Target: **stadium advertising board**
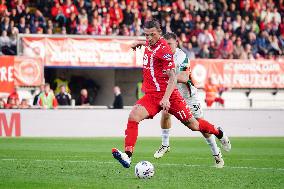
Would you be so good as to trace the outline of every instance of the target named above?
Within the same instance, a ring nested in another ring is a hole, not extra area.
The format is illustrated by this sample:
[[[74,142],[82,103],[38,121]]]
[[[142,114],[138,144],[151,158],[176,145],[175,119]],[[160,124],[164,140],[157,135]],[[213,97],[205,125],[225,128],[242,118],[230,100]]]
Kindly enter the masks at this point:
[[[14,88],[16,86],[36,86],[40,85],[43,81],[44,78],[43,73],[43,63],[41,59],[39,58],[34,58],[15,56],[1,56],[0,59],[1,64],[0,65],[0,92],[6,93],[10,93]]]
[[[1,64],[0,65],[0,92],[9,92],[13,90],[14,88],[14,68],[13,57],[9,56],[1,56],[0,59]]]
[[[11,137],[12,136],[21,136],[21,120],[20,113],[8,113],[0,112],[0,137],[3,136]]]
[[[41,57],[44,61],[45,66],[97,67],[143,67],[143,47],[142,50],[133,51],[130,46],[135,40],[125,39],[103,38],[75,38],[70,37],[66,38],[62,37],[53,38],[43,37],[22,37],[23,55],[30,57]],[[198,87],[204,87],[205,84],[210,76],[216,84],[232,88],[284,88],[284,62],[269,60],[235,60],[213,59],[194,59],[196,60],[191,60],[192,72],[195,82]]]
[[[198,87],[203,87],[210,77],[212,78],[214,83],[225,87],[236,88],[284,88],[284,62],[277,61],[263,60],[233,60],[209,59],[201,59],[197,60],[191,60],[192,73],[195,83]]]
[[[15,137],[19,136],[24,137],[120,137],[124,135],[125,129],[125,121],[128,117],[129,109],[122,109],[118,110],[112,109],[58,109],[54,110],[40,109],[4,109],[0,111],[0,137]],[[226,125],[226,132],[231,136],[284,136],[284,120],[282,119],[284,111],[283,109],[260,109],[256,111],[253,109],[205,109],[204,112],[207,118],[217,125]],[[160,124],[161,114],[159,114],[152,120],[146,120],[142,122],[139,128],[139,136],[150,137],[155,137],[160,136],[160,127],[152,127]],[[181,126],[180,121],[173,117],[172,122],[173,125],[177,125],[171,134],[172,136],[179,137],[189,137],[191,136],[200,137],[200,132],[186,132],[185,128]],[[244,117],[247,119],[240,119],[240,117]],[[116,115],[111,117],[111,120],[109,115]],[[220,119],[220,115],[222,115],[222,119]],[[268,124],[270,129],[267,129]]]
[[[135,40],[119,39],[109,39],[101,38],[103,39],[83,38],[44,38],[26,37],[22,37],[23,45],[23,51],[24,55],[31,57],[38,56],[44,59],[45,63],[45,66],[73,66],[96,67],[137,67],[136,60],[136,52],[132,50],[130,46]]]

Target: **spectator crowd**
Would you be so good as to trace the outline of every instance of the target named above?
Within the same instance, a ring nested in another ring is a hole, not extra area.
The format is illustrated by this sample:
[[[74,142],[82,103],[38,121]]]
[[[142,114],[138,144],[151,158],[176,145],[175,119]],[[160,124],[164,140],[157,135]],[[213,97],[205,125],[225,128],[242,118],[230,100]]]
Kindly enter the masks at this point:
[[[87,77],[72,75],[67,79],[67,71],[62,70],[53,79],[49,78],[54,82],[42,84],[38,87],[31,90],[26,90],[23,88],[17,87],[15,86],[11,93],[8,95],[0,93],[0,109],[21,109],[36,108],[49,109],[58,108],[58,106],[65,106],[60,108],[80,107],[84,108],[95,105],[97,96],[100,88],[93,79]],[[119,86],[114,86],[113,91],[114,99],[112,105],[107,105],[108,108],[115,109],[123,109],[123,99],[121,91]]]
[[[60,85],[58,88],[61,90],[57,93],[55,93],[51,88],[49,83],[45,83],[38,88],[39,89],[35,91],[32,106],[29,102],[29,99],[22,98],[20,102],[20,96],[18,92],[18,88],[15,88],[12,93],[11,92],[7,98],[8,99],[1,98],[0,96],[0,109],[21,109],[36,108],[51,109],[56,108],[59,106],[76,106],[74,105],[81,106],[87,106],[94,105],[93,97],[89,95],[87,89],[83,88],[80,95],[77,99],[72,99],[77,102],[73,104],[72,105],[71,94],[65,91],[68,86],[64,85]]]
[[[40,86],[34,93],[33,103],[31,104],[29,103],[29,99],[22,98],[20,102],[20,96],[18,92],[18,88],[16,86],[14,89],[9,95],[6,100],[0,96],[0,109],[24,109],[35,108],[50,109],[54,109],[60,106],[66,106],[66,107],[70,106],[74,107],[77,106],[81,106],[85,107],[94,105],[94,95],[90,95],[86,88],[82,88],[77,98],[72,99],[71,94],[66,91],[69,85],[60,85],[58,88],[60,89],[58,93],[55,93],[51,88],[49,83],[45,83]],[[114,100],[112,106],[108,106],[108,108],[115,109],[123,109],[123,98],[121,94],[120,86],[115,86],[113,89],[114,96]]]
[[[179,45],[187,54],[191,58],[258,59],[268,58],[269,59],[274,59],[284,54],[284,0],[170,0],[147,1],[141,0],[28,0],[0,0],[0,31],[1,35],[0,40],[0,53],[10,55],[16,55],[17,33],[56,34],[103,35],[109,35],[138,36],[143,35],[143,25],[145,21],[154,18],[160,20],[163,32],[174,32],[178,35]]]

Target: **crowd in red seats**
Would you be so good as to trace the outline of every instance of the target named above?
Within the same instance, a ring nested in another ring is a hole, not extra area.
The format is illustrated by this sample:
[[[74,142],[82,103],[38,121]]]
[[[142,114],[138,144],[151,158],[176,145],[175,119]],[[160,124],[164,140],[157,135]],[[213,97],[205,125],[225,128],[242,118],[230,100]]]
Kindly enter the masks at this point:
[[[147,20],[154,18],[160,20],[163,32],[175,32],[179,38],[179,45],[187,54],[190,58],[259,59],[267,58],[272,59],[280,57],[284,52],[284,0],[162,0],[155,1],[151,0],[146,1],[142,0],[35,0],[31,1],[27,0],[0,0],[0,30],[1,34],[0,41],[0,47],[3,54],[16,54],[16,37],[18,33],[55,34],[103,35],[107,35],[138,36],[143,35],[143,23]]]
[[[31,106],[29,104],[27,99],[22,99],[20,103],[19,96],[19,95],[16,88],[15,89],[12,93],[10,93],[7,99],[7,101],[5,101],[0,95],[0,109],[18,109],[16,108],[23,109],[30,108]]]

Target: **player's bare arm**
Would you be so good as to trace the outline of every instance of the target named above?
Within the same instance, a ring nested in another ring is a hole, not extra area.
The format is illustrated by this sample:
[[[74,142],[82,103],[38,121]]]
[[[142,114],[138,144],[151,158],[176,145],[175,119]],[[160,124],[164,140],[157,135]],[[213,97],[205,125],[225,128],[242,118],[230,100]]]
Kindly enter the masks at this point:
[[[180,71],[177,75],[177,81],[178,83],[182,83],[186,84],[190,78],[191,70],[190,66],[188,65],[190,64],[188,64],[184,71]],[[188,63],[189,61],[187,57]]]
[[[177,82],[180,83],[187,83],[187,82],[189,78],[190,72],[188,71],[184,71],[180,72],[177,76]]]
[[[173,70],[167,70],[166,73],[169,77],[168,84],[164,95],[160,103],[161,107],[162,105],[163,111],[169,112],[168,111],[170,107],[170,104],[169,99],[176,86],[177,80],[177,79],[176,75],[175,70],[171,69]]]
[[[146,45],[146,40],[139,40],[135,42],[131,45],[131,47],[134,51],[138,48],[141,49],[141,47]]]

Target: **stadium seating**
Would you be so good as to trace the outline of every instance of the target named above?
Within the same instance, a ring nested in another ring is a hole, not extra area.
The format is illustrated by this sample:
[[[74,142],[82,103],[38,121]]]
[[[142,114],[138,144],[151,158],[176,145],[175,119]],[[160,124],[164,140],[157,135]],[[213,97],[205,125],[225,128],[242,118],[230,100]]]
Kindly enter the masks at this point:
[[[143,25],[145,21],[154,18],[160,21],[163,32],[174,32],[178,35],[179,47],[186,52],[190,58],[208,58],[261,59],[265,58],[270,59],[277,59],[283,57],[284,49],[284,7],[281,1],[274,0],[270,1],[231,1],[227,0],[223,1],[187,1],[183,0],[173,1],[166,1],[162,0],[154,1],[133,0],[109,1],[87,0],[49,0],[45,1],[41,0],[33,1],[25,0],[21,1],[13,0],[0,1],[0,54],[9,55],[16,55],[16,49],[17,37],[18,33],[29,34],[51,34],[102,35],[108,35],[139,36],[143,35]],[[234,89],[231,91],[224,92],[222,96],[225,100],[225,107],[229,108],[266,107],[277,107],[284,106],[284,91],[279,91],[273,96],[273,92],[265,89],[259,90],[252,90],[248,97],[246,94],[247,91]],[[205,108],[205,96],[204,92],[200,90],[201,102]],[[31,95],[26,92],[20,95],[23,98],[32,99]],[[217,104],[212,106],[218,108]]]
[[[182,0],[176,1],[145,1],[141,0],[111,1],[85,0],[27,1],[6,0],[1,3],[0,7],[1,25],[0,30],[1,36],[5,29],[12,40],[7,45],[1,48],[2,53],[15,54],[15,45],[12,41],[18,33],[54,34],[107,35],[139,36],[143,34],[143,25],[145,21],[154,18],[160,20],[163,32],[174,32],[178,35],[180,46],[189,54],[191,58],[197,57],[202,58],[224,58],[259,59],[266,58],[273,59],[282,55],[284,50],[284,26],[283,19],[284,7],[280,1],[228,1],[186,1]],[[241,42],[239,47],[237,41]],[[230,37],[225,39],[225,35]]]

